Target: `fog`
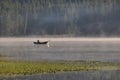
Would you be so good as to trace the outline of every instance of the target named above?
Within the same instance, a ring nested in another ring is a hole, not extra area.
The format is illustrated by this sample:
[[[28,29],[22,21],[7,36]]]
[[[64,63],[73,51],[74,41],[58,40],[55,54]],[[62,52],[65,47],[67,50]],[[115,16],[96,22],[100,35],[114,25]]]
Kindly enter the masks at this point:
[[[22,42],[27,41],[38,41],[36,40],[45,41],[49,40],[52,41],[100,41],[105,42],[103,41],[109,42],[110,41],[111,42],[120,41],[120,38],[116,38],[118,37],[114,38],[110,37],[112,38],[99,38],[95,37],[97,38],[93,37],[88,37],[84,38],[86,37],[80,37],[82,38],[78,37],[73,38],[75,37],[60,37],[62,38],[58,37],[57,38],[51,37],[45,37],[47,38],[43,37],[1,37],[0,40],[1,43],[2,41],[5,42],[3,41],[9,42],[14,41],[12,42],[17,41],[24,41]]]
[[[36,61],[43,60],[87,60],[92,61],[90,60],[97,61],[105,61],[120,62],[120,48],[119,50],[120,44],[120,38],[55,38],[49,37],[51,38],[31,37],[28,38],[24,37],[19,38],[13,37],[15,38],[11,37],[12,38],[8,37],[10,38],[0,38],[0,55],[5,56],[7,56],[7,59],[18,60]],[[50,41],[50,47],[47,47],[47,45],[36,45],[32,43],[38,40],[43,41],[51,40]]]

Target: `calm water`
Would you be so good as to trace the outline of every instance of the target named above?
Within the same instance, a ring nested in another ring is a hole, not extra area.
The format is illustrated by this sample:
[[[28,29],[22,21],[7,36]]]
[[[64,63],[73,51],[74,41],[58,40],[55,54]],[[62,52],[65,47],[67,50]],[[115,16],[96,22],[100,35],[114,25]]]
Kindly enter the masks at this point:
[[[106,39],[98,40],[94,39],[88,40],[74,39],[60,39],[54,40],[56,39],[51,39],[50,45],[49,49],[46,45],[35,45],[34,46],[33,41],[38,40],[35,38],[31,38],[29,39],[25,38],[18,39],[7,38],[3,39],[0,39],[0,54],[6,56],[8,56],[9,59],[22,60],[55,60],[92,60],[109,61],[120,61],[120,40],[114,40]]]
[[[5,56],[7,56],[7,59],[20,60],[30,60],[34,61],[43,60],[89,60],[108,61],[119,61],[120,63],[120,39],[83,39],[79,38],[69,39],[60,39],[62,38],[54,39],[48,39],[51,40],[50,44],[50,48],[45,45],[35,45],[32,43],[38,39],[36,38],[0,38],[0,55]],[[73,72],[61,73],[53,74],[35,75],[25,76],[7,77],[9,78],[0,77],[0,80],[39,80],[120,80],[120,72],[119,70],[117,71],[93,71]],[[49,40],[47,39],[40,39],[43,40]]]
[[[36,75],[27,76],[23,76],[9,77],[7,78],[1,77],[0,80],[120,80],[120,71],[91,71],[85,72],[87,71],[83,72],[72,72],[64,73],[50,74]]]

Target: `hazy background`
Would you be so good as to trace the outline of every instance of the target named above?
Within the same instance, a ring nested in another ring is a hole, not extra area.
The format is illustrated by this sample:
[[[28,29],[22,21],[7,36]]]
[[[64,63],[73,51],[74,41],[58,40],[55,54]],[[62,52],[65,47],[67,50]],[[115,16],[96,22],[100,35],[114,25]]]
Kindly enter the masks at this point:
[[[24,36],[39,35],[37,36],[46,35],[57,35],[74,36],[72,37],[78,36],[101,37],[120,36],[120,0],[0,0],[0,36]]]

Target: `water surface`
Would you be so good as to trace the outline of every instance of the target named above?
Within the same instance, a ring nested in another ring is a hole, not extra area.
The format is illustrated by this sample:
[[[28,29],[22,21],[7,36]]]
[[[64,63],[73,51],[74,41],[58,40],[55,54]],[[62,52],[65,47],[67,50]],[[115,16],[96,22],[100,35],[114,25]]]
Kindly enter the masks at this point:
[[[2,79],[9,80],[120,80],[120,71],[85,71],[81,72],[69,72],[63,73],[49,74],[45,74],[39,75],[41,74],[36,75],[32,75],[22,76],[9,77],[7,78],[1,77],[0,79],[4,80]]]
[[[51,40],[49,49],[46,45],[35,45],[34,46],[33,41],[36,41],[38,38],[1,38],[0,41],[0,54],[3,55],[7,56],[10,58],[8,59],[23,60],[36,60],[34,61],[41,60],[89,60],[106,61],[120,61],[120,40],[115,38],[116,39],[105,38],[101,39],[94,38],[96,39],[88,38],[87,39],[81,38],[39,38],[42,41],[47,40]]]

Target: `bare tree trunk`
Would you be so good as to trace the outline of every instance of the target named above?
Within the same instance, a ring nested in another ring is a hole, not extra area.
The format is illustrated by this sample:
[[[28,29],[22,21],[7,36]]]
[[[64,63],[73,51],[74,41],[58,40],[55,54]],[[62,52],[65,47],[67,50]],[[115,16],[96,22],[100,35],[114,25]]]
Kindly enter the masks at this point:
[[[24,31],[24,34],[26,34],[28,21],[28,7],[27,9],[25,19]]]

